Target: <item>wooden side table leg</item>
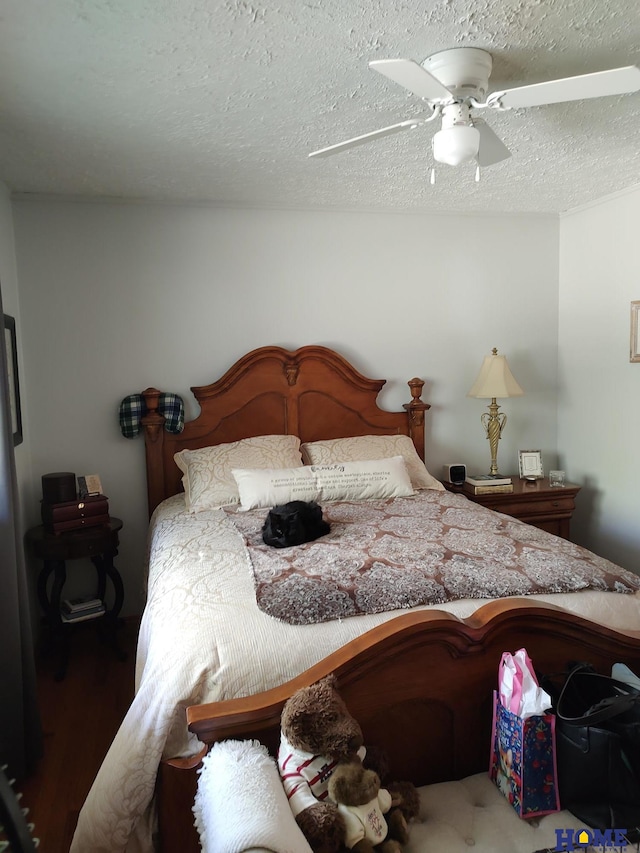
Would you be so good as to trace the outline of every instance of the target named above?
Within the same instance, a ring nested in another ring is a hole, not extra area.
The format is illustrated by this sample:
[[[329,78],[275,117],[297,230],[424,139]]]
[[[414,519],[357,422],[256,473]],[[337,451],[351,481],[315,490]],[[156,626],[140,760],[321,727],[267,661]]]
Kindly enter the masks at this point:
[[[37,587],[37,594],[42,613],[49,622],[50,600],[48,594],[48,579],[55,570],[55,562],[51,561],[44,561],[43,567],[38,576]]]
[[[124,601],[124,586],[120,575],[113,563],[113,555],[109,553],[105,553],[103,557],[104,571],[111,581],[113,586],[115,595],[113,607],[109,613],[111,618],[116,619],[121,611]]]
[[[61,618],[61,611],[60,611],[62,590],[66,581],[66,564],[64,560],[47,561],[50,567],[53,562],[54,578],[50,599],[48,600],[47,617],[52,638],[59,651],[59,663],[53,678],[57,681],[61,681],[65,678],[69,657],[69,649],[68,636]]]
[[[113,564],[113,554],[108,551],[100,556],[96,555],[91,558],[98,575],[98,595],[103,601],[106,593],[106,577],[110,579],[113,585],[115,598],[113,606],[105,612],[103,619],[106,638],[116,655],[118,659],[122,661],[126,659],[126,654],[119,646],[117,639],[118,616],[124,601],[124,588],[120,574]]]
[[[62,590],[66,580],[66,564],[64,560],[58,560],[54,561],[47,561],[44,566],[49,566],[48,572],[54,571],[54,578],[50,597],[47,602],[46,614],[49,622],[52,626],[57,626],[61,624],[60,613],[60,609]]]
[[[101,556],[97,555],[90,558],[96,569],[97,575],[97,598],[104,602],[106,591],[106,574],[103,560]]]

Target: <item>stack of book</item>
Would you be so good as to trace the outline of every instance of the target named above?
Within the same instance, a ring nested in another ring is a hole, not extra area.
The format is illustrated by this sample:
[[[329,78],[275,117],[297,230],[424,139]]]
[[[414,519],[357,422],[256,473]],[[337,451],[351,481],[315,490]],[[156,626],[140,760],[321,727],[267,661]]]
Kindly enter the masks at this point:
[[[95,618],[105,614],[105,606],[102,600],[98,598],[86,597],[82,598],[66,599],[62,601],[61,617],[64,622],[77,622]]]
[[[513,492],[513,486],[511,477],[505,477],[498,475],[485,474],[487,475],[479,475],[467,476],[464,485],[464,490],[473,495],[487,495]]]

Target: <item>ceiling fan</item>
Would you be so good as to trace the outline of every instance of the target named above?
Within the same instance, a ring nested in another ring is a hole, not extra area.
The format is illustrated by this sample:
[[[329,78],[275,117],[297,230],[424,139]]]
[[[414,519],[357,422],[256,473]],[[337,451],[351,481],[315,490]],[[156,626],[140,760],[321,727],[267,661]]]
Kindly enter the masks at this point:
[[[401,131],[417,129],[440,117],[442,128],[432,138],[433,157],[436,162],[454,166],[471,161],[477,162],[476,181],[479,177],[479,168],[495,164],[511,156],[509,150],[484,120],[475,116],[475,112],[484,109],[505,110],[635,92],[640,89],[640,68],[634,65],[493,92],[487,95],[492,64],[491,54],[479,48],[456,48],[435,53],[420,64],[410,59],[388,59],[369,62],[369,67],[418,96],[428,105],[428,116],[412,118],[310,153],[308,157],[324,157]]]

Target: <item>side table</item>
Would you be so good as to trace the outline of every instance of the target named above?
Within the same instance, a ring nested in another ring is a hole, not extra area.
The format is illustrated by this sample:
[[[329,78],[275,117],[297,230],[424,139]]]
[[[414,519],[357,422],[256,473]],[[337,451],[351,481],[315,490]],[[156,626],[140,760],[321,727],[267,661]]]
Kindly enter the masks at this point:
[[[463,487],[445,483],[445,488],[449,491],[461,494],[478,504],[519,519],[541,529],[566,539],[570,539],[570,522],[575,509],[575,499],[581,487],[576,484],[566,483],[564,487],[551,487],[547,478],[531,482],[513,477],[513,493],[505,493],[474,495],[470,493]]]
[[[119,660],[125,660],[125,654],[118,646],[116,637],[117,619],[124,601],[124,589],[121,577],[114,564],[119,543],[118,532],[124,524],[119,518],[110,517],[108,525],[86,528],[55,534],[49,532],[41,525],[28,530],[25,537],[36,557],[44,562],[38,577],[37,591],[39,602],[47,622],[53,642],[57,641],[60,648],[60,660],[55,675],[56,681],[65,677],[69,656],[69,631],[74,627],[73,623],[63,621],[61,611],[62,592],[66,581],[66,560],[89,558],[95,567],[97,575],[96,597],[104,601],[108,579],[112,584],[114,595],[113,606],[96,619]],[[53,574],[53,581],[49,592],[49,579]]]

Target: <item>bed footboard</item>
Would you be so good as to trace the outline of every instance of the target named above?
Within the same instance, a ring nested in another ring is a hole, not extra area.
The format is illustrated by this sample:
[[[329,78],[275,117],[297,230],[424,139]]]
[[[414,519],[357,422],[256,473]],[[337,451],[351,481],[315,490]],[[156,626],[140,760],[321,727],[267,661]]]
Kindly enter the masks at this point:
[[[623,661],[636,671],[640,671],[640,631],[623,633],[603,627],[553,606],[520,598],[489,603],[465,621],[440,611],[410,612],[369,631],[284,685],[253,697],[187,708],[188,726],[207,747],[226,738],[261,740],[275,754],[279,738],[280,711],[285,702],[296,690],[334,672],[345,702],[362,727],[366,743],[376,744],[388,753],[391,775],[397,779],[407,779],[419,785],[462,778],[487,769],[492,712],[492,692],[497,684],[497,670],[502,652],[526,647],[539,673],[561,672],[570,661],[586,660],[605,673],[615,661]],[[163,766],[159,780],[158,802],[163,850],[199,850],[190,809],[196,782],[194,762],[184,770],[174,762]],[[188,837],[195,846],[186,846]]]

